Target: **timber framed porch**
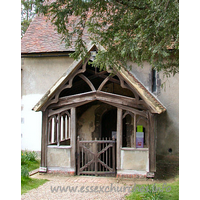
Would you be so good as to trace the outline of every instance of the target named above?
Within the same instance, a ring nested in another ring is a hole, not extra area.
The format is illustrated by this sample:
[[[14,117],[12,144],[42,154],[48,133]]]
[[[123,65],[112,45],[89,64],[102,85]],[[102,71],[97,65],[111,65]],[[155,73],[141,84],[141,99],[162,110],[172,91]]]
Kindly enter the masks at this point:
[[[41,166],[40,171],[45,172],[53,170],[61,170],[75,174],[82,174],[86,173],[101,174],[103,169],[110,173],[124,174],[125,173],[130,174],[139,173],[146,174],[150,172],[154,173],[156,171],[155,140],[155,117],[166,110],[164,106],[132,75],[124,69],[118,70],[114,70],[100,71],[96,68],[91,67],[87,61],[80,60],[74,62],[65,73],[53,86],[36,105],[33,110],[38,111],[42,111],[42,137],[41,160]],[[144,128],[144,145],[141,149],[136,145],[137,139],[137,129],[138,124]],[[109,131],[103,136],[112,138],[112,134],[116,135],[116,140],[99,141],[94,139],[101,137],[103,126],[107,126]],[[112,160],[111,165],[99,156],[109,151],[112,148],[110,155],[108,152],[107,160]],[[107,122],[112,118],[116,118],[113,122],[111,119],[111,125],[102,125],[103,119],[107,113]],[[89,48],[88,53],[98,50],[94,44]],[[76,140],[78,136],[82,137],[84,141]],[[93,143],[94,147],[86,148]],[[100,143],[106,146],[97,147]],[[78,154],[78,160],[75,159]],[[87,155],[83,154],[87,151]]]

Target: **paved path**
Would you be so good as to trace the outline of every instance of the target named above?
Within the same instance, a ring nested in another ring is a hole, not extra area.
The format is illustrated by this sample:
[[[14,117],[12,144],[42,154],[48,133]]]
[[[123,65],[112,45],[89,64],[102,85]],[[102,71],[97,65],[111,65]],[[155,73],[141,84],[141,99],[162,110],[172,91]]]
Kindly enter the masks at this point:
[[[39,187],[28,192],[22,195],[21,198],[23,200],[51,200],[95,200],[123,200],[127,194],[129,194],[135,183],[133,180],[120,180],[116,178],[112,177],[102,177],[84,176],[80,176],[66,177],[62,175],[48,174],[40,174],[38,173],[32,176],[34,178],[42,178],[50,180]],[[138,184],[150,182],[150,181],[141,180],[136,182]]]

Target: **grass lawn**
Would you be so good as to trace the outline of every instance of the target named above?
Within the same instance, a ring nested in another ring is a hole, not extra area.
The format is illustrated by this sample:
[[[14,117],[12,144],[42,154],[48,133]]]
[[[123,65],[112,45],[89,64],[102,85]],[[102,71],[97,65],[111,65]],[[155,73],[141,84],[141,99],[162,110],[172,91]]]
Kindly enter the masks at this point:
[[[167,200],[178,200],[179,198],[179,178],[177,178],[171,183],[167,183],[167,180],[165,184],[163,183],[144,185],[135,185],[131,194],[127,196],[126,197],[127,200]]]
[[[29,177],[23,178],[25,177],[21,177],[21,194],[23,194],[27,192],[32,189],[36,188],[48,181],[49,180],[43,179],[34,179]]]
[[[37,160],[33,161],[26,161],[26,165],[28,169],[29,172],[39,168],[40,166],[40,160]]]
[[[38,187],[48,181],[49,180],[43,179],[38,179],[30,178],[29,176],[29,172],[35,169],[39,168],[40,164],[40,161],[38,160],[36,160],[37,154],[34,152],[30,152],[24,151],[26,152],[21,152],[21,194],[25,193],[30,190]]]

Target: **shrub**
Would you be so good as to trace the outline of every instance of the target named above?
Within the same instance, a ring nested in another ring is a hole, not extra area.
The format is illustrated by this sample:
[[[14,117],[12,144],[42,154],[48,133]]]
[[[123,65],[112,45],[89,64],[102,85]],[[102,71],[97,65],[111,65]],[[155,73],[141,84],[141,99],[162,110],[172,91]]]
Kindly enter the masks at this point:
[[[132,192],[127,196],[126,197],[127,200],[178,200],[179,198],[179,179],[177,176],[172,183],[171,182],[153,184],[149,185],[143,184],[133,188]]]
[[[29,177],[29,173],[27,167],[25,166],[21,166],[21,177],[25,177],[23,178]]]
[[[26,163],[27,162],[25,153],[21,152],[21,165],[25,165]]]
[[[29,152],[25,155],[27,155],[27,159],[30,161],[36,161],[37,153],[33,151],[34,152]]]
[[[27,161],[36,161],[37,153],[33,151],[34,152],[21,151],[21,165],[23,165],[27,163]]]
[[[145,199],[148,200],[160,200],[162,198],[160,190],[160,188],[158,188],[154,185],[147,185],[147,189],[149,191],[145,193],[141,196]]]

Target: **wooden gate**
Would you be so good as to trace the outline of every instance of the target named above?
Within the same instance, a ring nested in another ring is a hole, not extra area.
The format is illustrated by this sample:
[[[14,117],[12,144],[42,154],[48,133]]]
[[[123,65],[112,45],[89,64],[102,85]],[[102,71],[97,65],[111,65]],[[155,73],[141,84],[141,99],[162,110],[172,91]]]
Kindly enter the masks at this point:
[[[86,175],[104,175],[102,176],[110,175],[115,175],[116,171],[115,167],[116,165],[115,161],[116,163],[115,152],[116,152],[115,147],[116,142],[114,138],[112,139],[114,140],[100,140],[94,139],[96,140],[88,141],[80,140],[78,136],[77,143],[77,175],[85,174]]]

